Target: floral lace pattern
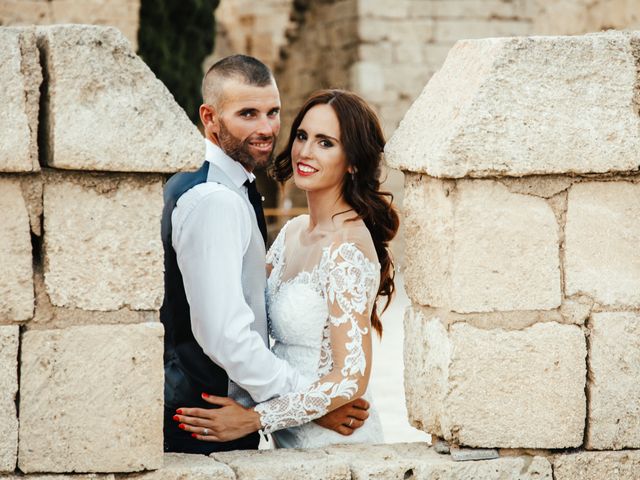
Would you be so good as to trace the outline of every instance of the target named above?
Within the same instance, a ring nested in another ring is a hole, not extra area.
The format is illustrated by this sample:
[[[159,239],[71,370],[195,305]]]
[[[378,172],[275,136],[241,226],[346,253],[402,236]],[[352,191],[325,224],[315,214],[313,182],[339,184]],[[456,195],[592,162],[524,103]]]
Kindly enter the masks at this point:
[[[270,250],[268,260],[273,266],[267,294],[276,300],[282,288],[298,283],[313,287],[326,303],[328,313],[322,335],[316,381],[306,391],[287,394],[259,404],[255,408],[260,415],[263,429],[267,433],[304,424],[315,419],[363,394],[367,383],[366,371],[370,353],[370,316],[379,281],[379,265],[370,260],[356,244],[348,242],[323,248],[320,261],[311,272],[300,272],[285,283],[281,279],[284,263],[284,228]]]

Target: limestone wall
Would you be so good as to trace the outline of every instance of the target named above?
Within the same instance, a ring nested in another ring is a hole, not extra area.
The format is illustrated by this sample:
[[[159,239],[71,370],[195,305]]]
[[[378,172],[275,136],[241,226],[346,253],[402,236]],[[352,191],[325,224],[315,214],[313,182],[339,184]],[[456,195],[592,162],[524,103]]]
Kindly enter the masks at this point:
[[[131,44],[114,28],[83,26],[54,26],[50,27],[0,28],[0,82],[4,87],[0,93],[0,212],[2,227],[0,235],[0,345],[0,401],[3,430],[0,440],[0,472],[12,473],[17,467],[23,472],[129,472],[162,467],[163,329],[157,316],[163,298],[163,256],[160,238],[163,174],[196,166],[201,162],[202,138],[166,89],[134,53]]]
[[[18,26],[74,23],[79,24],[91,24],[107,26],[114,26],[123,32],[133,46],[133,50],[137,50],[137,38],[139,23],[140,0],[3,0],[0,4],[0,26]]]
[[[404,277],[412,305],[405,318],[405,384],[410,420],[415,426],[455,444],[478,447],[553,449],[581,448],[587,451],[558,459],[554,478],[598,478],[600,460],[611,467],[638,455],[640,408],[638,345],[640,341],[640,262],[636,247],[640,237],[640,178],[637,153],[640,146],[639,86],[640,34],[616,32],[575,37],[508,38],[458,42],[406,115],[386,148],[387,161],[405,172],[406,263]],[[617,478],[634,478],[631,471]]]

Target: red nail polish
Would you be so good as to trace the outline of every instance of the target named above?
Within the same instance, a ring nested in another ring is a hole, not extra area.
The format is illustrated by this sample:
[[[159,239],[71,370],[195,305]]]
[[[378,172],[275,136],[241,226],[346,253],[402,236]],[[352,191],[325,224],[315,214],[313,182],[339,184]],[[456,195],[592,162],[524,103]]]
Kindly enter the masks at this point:
[[[177,414],[182,415],[183,413],[182,409],[177,409],[176,412]]]
[[[206,393],[202,393],[202,397],[207,398],[210,396]]]
[[[191,434],[191,435],[193,438],[197,438],[197,435],[194,433]]]
[[[179,428],[184,430],[186,427],[184,424],[180,423],[178,426]]]
[[[179,417],[176,415],[174,415],[173,418],[174,421],[179,421]]]

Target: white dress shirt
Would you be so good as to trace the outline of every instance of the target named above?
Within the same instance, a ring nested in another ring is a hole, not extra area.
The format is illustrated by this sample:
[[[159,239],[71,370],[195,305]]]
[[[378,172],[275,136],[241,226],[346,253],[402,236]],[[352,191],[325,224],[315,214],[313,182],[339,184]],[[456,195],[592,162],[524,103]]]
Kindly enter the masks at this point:
[[[258,332],[250,329],[255,317],[244,296],[242,286],[242,262],[251,237],[253,217],[248,203],[228,188],[215,182],[205,182],[194,187],[180,197],[172,214],[172,239],[191,312],[191,326],[195,339],[209,357],[226,371],[230,379],[249,393],[256,403],[294,391],[304,389],[309,382],[287,363],[272,353]],[[217,166],[247,195],[245,181],[255,181],[255,176],[227,155],[216,145],[206,139],[206,160]]]

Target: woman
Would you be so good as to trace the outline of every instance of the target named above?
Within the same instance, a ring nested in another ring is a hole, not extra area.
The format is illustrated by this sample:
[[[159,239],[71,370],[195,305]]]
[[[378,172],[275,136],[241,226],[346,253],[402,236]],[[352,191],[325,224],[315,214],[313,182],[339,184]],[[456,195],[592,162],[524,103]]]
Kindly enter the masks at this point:
[[[381,336],[382,328],[376,303],[380,297],[386,297],[385,310],[394,291],[394,270],[387,243],[396,235],[399,220],[386,192],[379,191],[384,137],[376,115],[366,103],[355,94],[339,90],[323,90],[310,97],[294,120],[286,150],[277,157],[272,173],[276,180],[283,183],[293,175],[296,186],[306,192],[309,212],[288,222],[279,234],[267,256],[269,274],[267,296],[271,335],[275,340],[273,351],[314,381],[305,392],[295,392],[262,403],[251,409],[245,409],[231,400],[215,398],[212,403],[223,405],[215,422],[214,430],[206,438],[194,433],[195,438],[227,440],[238,438],[260,428],[274,436],[277,446],[302,448],[319,447],[333,443],[382,442],[382,430],[374,408],[370,409],[370,418],[349,437],[321,427],[311,421],[361,396],[370,399],[366,392],[371,368],[371,346],[372,328]],[[202,430],[188,426],[189,431]]]

